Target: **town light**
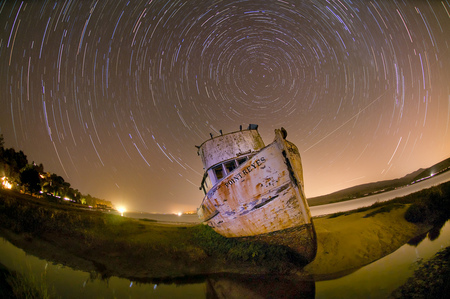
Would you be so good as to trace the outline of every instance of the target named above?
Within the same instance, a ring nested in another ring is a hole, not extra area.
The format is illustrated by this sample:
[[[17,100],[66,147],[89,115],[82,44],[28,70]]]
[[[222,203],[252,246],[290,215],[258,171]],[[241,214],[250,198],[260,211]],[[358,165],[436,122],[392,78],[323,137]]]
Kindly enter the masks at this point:
[[[126,212],[126,209],[123,207],[118,207],[117,210],[121,215],[122,216],[124,215],[122,214]]]
[[[8,189],[12,189],[12,184],[8,182],[7,177],[3,177],[2,180],[2,184],[3,188]]]

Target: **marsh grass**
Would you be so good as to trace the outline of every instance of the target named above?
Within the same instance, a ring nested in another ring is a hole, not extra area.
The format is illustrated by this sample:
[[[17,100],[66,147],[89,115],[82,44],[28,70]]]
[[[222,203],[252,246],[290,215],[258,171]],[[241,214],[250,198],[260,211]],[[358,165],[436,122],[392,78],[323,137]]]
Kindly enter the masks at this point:
[[[206,225],[197,225],[177,226],[150,221],[128,218],[117,215],[71,208],[63,208],[10,198],[4,198],[0,203],[0,221],[3,226],[9,228],[18,233],[24,233],[50,240],[55,236],[62,236],[58,242],[63,245],[77,251],[78,255],[89,255],[93,252],[107,256],[116,257],[121,256],[129,264],[143,260],[163,259],[177,263],[191,264],[196,263],[207,257],[213,257],[229,263],[239,263],[244,262],[256,265],[266,264],[272,267],[289,263],[291,256],[289,250],[283,247],[239,239],[225,238]]]
[[[283,271],[290,263],[295,262],[291,253],[286,247],[266,244],[254,241],[248,241],[244,239],[234,238],[226,238],[215,232],[213,229],[206,225],[198,225],[190,229],[193,231],[193,241],[197,243],[205,252],[209,256],[214,256],[231,263],[247,263],[259,266],[263,265],[270,270],[279,271]]]
[[[73,208],[62,207],[22,200],[11,196],[4,196],[0,193],[0,226],[11,230],[15,232],[52,241],[56,238],[59,244],[68,245],[69,249],[77,250],[81,256],[85,252],[110,252],[114,255],[123,255],[134,256],[137,260],[139,254],[156,256],[169,255],[169,258],[178,259],[183,256],[183,252],[187,246],[189,239],[185,229],[168,225],[128,218],[96,211],[81,210]]]

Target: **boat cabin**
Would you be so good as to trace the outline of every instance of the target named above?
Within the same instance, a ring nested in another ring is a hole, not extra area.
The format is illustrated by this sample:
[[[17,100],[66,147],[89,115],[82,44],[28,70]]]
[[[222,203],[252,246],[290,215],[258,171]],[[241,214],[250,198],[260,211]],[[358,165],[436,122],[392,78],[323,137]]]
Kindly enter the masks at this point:
[[[205,171],[200,189],[206,194],[210,189],[230,173],[234,171],[237,167],[249,159],[265,146],[263,141],[257,130],[258,126],[251,123],[246,130],[241,130],[234,132],[213,137],[198,146],[198,153],[201,157]]]

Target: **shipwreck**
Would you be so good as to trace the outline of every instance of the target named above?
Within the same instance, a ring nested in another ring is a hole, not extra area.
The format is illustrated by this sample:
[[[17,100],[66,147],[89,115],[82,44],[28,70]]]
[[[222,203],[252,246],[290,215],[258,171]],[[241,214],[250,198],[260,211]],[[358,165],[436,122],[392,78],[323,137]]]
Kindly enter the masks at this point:
[[[251,125],[246,129],[237,131],[212,137],[197,147],[205,170],[200,189],[204,191],[205,196],[198,210],[199,219],[214,229],[217,233],[230,238],[244,238],[275,245],[286,246],[307,264],[315,258],[317,248],[316,235],[308,204],[304,192],[302,165],[299,151],[294,144],[286,140],[287,132],[283,128],[275,130],[275,137],[273,142],[266,147],[258,131],[258,125]]]

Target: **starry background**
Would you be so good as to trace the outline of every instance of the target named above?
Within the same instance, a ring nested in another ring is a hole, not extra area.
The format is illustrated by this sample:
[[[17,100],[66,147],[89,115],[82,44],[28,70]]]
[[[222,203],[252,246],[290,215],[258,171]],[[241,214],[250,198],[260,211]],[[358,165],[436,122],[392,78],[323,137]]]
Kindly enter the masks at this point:
[[[4,134],[5,146],[25,151],[30,162],[43,163],[46,171],[57,173],[82,193],[109,200],[130,210],[154,212],[173,212],[195,210],[204,196],[198,188],[204,170],[195,147],[220,130],[231,132],[250,123],[259,124],[259,130],[267,145],[274,139],[273,130],[282,126],[288,130],[288,139],[297,145],[302,155],[306,195],[313,197],[363,183],[400,177],[421,167],[426,167],[450,157],[450,1],[296,1],[292,0],[266,1],[171,1],[69,0],[65,1],[0,1],[0,134]]]

